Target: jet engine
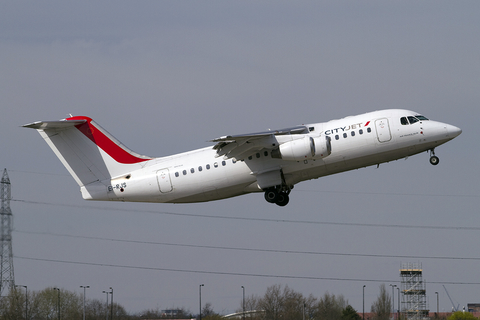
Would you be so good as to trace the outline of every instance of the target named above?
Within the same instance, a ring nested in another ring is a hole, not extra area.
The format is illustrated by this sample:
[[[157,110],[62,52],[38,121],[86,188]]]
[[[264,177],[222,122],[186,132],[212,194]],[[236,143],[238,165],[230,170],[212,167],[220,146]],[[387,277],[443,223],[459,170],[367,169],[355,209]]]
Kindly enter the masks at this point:
[[[272,150],[272,158],[277,158],[285,160],[299,161],[313,159],[320,159],[325,157],[331,154],[331,140],[329,136],[321,137],[316,137],[304,136],[304,137],[286,142],[280,145],[278,149]]]

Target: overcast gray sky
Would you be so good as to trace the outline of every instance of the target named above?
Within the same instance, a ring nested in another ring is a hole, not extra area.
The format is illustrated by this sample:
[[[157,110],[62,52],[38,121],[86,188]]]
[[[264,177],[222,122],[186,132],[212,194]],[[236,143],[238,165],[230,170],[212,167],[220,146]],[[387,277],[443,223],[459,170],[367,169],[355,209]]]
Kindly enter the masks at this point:
[[[53,285],[80,293],[79,285],[88,285],[87,298],[105,299],[102,291],[114,287],[115,300],[133,313],[149,308],[183,307],[198,313],[198,286],[203,283],[202,302],[211,302],[215,311],[228,314],[241,307],[242,285],[248,295],[263,295],[268,285],[285,284],[305,295],[343,294],[356,310],[362,311],[362,288],[365,283],[366,311],[377,297],[380,283],[399,285],[401,263],[414,262],[423,264],[430,309],[436,310],[436,290],[440,295],[440,310],[451,311],[451,304],[442,286],[444,282],[456,304],[480,302],[480,257],[478,250],[480,219],[478,120],[480,116],[480,3],[476,1],[97,1],[1,1],[0,6],[0,142],[0,167],[7,168],[12,184],[14,222],[13,245],[16,283],[37,291]],[[207,140],[224,135],[254,132],[333,119],[386,108],[406,108],[464,129],[462,135],[436,150],[441,162],[435,167],[429,164],[427,152],[411,158],[298,184],[292,193],[289,205],[284,208],[268,204],[260,193],[210,203],[177,205],[88,202],[81,199],[79,188],[37,132],[19,126],[38,120],[59,120],[70,114],[90,116],[131,149],[150,156],[163,156],[211,145]]]

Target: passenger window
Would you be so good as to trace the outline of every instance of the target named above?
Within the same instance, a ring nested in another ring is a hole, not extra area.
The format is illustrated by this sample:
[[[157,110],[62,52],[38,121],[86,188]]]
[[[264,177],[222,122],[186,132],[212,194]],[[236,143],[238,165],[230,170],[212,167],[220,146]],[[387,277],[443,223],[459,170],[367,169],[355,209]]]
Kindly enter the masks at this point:
[[[175,172],[175,176],[178,177],[179,177],[179,172]]]
[[[214,164],[215,169],[216,168],[218,167],[218,163],[216,161]]]
[[[232,159],[232,163],[235,164],[237,161],[234,159]]]
[[[202,171],[203,170],[202,166],[199,166],[198,169],[198,171]]]
[[[338,140],[339,140],[339,135],[335,135],[335,139]]]
[[[210,165],[208,163],[206,166],[207,171],[208,170],[210,169]]]
[[[185,170],[183,170],[183,175],[186,175],[187,173],[187,171]]]
[[[344,133],[343,136],[345,138],[347,138],[347,133]]]
[[[253,160],[251,159],[254,157],[250,156],[248,158],[249,160]]]
[[[362,135],[363,133],[363,129],[359,129],[359,134]]]
[[[402,125],[408,125],[409,124],[407,118],[406,117],[402,117],[400,120]]]
[[[372,133],[370,132],[372,131],[370,127],[368,127],[367,130],[368,133]]]
[[[267,157],[268,155],[268,151],[264,151],[264,156]]]
[[[191,173],[194,173],[195,172],[194,168],[192,168],[190,169]]]
[[[256,153],[256,158],[260,158],[260,153]]]
[[[355,136],[355,131],[351,131],[351,135],[352,137]]]
[[[411,125],[412,124],[413,124],[419,121],[418,119],[412,116],[409,116],[408,119]]]
[[[222,166],[225,166],[226,165],[226,161],[222,161]]]

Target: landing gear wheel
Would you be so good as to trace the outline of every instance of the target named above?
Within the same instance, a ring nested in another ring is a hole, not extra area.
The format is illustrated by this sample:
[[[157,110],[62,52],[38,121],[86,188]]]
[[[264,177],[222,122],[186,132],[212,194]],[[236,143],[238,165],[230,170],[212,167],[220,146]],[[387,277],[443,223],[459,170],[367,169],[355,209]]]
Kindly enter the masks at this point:
[[[275,203],[279,206],[283,206],[282,207],[287,205],[289,201],[289,197],[286,193],[282,192],[280,193],[278,193],[277,199]]]
[[[289,202],[289,191],[285,191],[279,190],[276,188],[271,188],[266,190],[265,191],[265,200],[270,203],[274,203],[278,205],[279,206],[286,206]]]
[[[274,189],[270,189],[265,191],[265,200],[270,203],[276,203],[277,199],[279,194]]]
[[[294,185],[287,185],[282,171],[280,171],[282,178],[282,184],[280,185],[272,186],[265,189],[264,190],[264,196],[266,201],[270,203],[274,203],[278,205],[279,206],[286,206],[289,202],[289,195],[293,186]]]
[[[438,165],[439,161],[439,158],[436,156],[431,156],[429,161],[431,161],[429,162],[433,165]]]

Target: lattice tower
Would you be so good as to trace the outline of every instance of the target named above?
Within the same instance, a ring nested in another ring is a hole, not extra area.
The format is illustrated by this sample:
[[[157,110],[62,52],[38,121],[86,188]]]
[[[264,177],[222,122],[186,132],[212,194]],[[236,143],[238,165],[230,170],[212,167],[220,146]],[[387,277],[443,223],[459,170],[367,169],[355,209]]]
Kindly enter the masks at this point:
[[[415,320],[428,319],[429,310],[427,309],[426,296],[426,284],[423,279],[422,274],[422,267],[420,263],[403,263],[400,270],[402,299],[402,311],[406,319],[411,320]]]
[[[3,297],[9,294],[9,291],[15,287],[13,262],[12,241],[12,212],[10,207],[11,193],[11,183],[5,168],[3,174],[0,185],[1,185],[0,194],[1,198],[0,221],[0,277],[1,275],[0,284],[0,297]]]

